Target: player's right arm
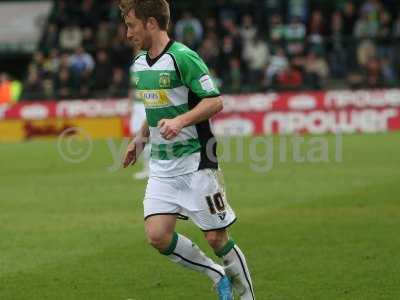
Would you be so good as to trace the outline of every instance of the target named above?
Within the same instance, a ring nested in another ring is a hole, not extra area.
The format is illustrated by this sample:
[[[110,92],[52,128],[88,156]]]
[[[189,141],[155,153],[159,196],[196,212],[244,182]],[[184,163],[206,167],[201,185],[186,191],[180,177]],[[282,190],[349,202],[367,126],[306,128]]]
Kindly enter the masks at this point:
[[[126,168],[129,166],[134,165],[148,142],[150,134],[149,126],[148,125],[147,121],[145,121],[137,135],[135,136],[128,146],[125,153],[123,161],[123,167]]]

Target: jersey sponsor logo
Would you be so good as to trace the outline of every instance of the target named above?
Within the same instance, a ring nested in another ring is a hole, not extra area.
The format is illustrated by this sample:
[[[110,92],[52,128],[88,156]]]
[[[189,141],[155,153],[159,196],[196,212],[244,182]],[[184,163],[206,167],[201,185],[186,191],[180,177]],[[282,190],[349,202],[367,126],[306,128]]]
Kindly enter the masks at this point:
[[[204,91],[209,92],[213,91],[215,89],[213,81],[209,75],[203,75],[199,80],[199,82],[201,86]]]
[[[167,89],[171,87],[171,75],[168,73],[160,73],[159,86],[163,89]]]
[[[137,98],[143,101],[144,104],[146,108],[152,108],[170,106],[171,102],[167,95],[166,91],[162,90],[147,90],[143,91],[137,91]]]

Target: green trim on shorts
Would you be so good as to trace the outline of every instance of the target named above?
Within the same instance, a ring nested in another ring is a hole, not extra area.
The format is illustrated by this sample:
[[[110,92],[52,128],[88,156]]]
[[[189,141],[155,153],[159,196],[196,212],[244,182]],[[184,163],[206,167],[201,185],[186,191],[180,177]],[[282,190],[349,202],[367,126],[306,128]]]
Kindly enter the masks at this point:
[[[163,255],[164,255],[168,256],[172,254],[175,249],[177,245],[178,239],[178,235],[175,231],[170,245],[168,249],[164,251],[158,251]]]
[[[222,257],[229,253],[234,247],[235,245],[235,243],[231,238],[224,247],[220,250],[215,252],[215,253],[218,257]]]

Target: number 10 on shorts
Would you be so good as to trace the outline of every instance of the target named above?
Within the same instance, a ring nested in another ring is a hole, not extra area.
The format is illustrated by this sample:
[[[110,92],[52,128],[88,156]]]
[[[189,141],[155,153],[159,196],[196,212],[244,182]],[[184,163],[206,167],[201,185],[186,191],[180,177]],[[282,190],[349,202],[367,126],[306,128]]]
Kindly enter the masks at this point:
[[[225,211],[225,204],[221,193],[219,192],[211,196],[207,196],[206,199],[207,203],[209,207],[210,213],[213,215],[217,214],[217,212],[220,213]]]

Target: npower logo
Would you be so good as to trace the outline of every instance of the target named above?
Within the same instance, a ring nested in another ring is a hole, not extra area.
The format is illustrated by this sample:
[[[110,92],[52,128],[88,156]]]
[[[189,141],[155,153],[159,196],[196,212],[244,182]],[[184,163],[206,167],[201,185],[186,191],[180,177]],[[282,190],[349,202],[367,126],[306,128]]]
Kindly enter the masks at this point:
[[[39,104],[31,104],[33,105],[28,105],[21,108],[20,114],[23,119],[32,120],[37,120],[46,119],[49,115],[49,110],[47,106]]]
[[[213,123],[213,127],[214,133],[218,136],[240,136],[251,135],[255,133],[254,123],[250,120],[245,119],[237,117],[238,118],[231,118],[216,120]]]
[[[316,100],[313,96],[307,95],[297,95],[299,96],[294,96],[288,99],[288,108],[292,110],[309,110],[314,109],[317,107]]]

